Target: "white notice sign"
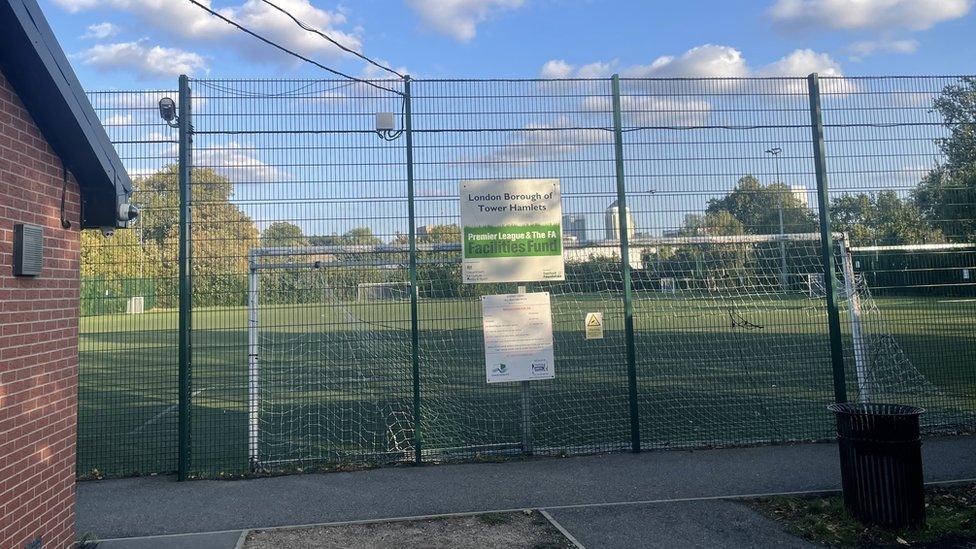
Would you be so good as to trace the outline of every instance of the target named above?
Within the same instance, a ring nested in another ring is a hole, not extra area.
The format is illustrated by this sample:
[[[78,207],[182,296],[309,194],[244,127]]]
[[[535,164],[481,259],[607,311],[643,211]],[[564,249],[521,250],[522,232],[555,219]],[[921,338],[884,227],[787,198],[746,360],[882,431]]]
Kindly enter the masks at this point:
[[[548,179],[544,180],[489,180],[461,181],[460,186],[460,216],[462,228],[463,283],[522,282],[564,280],[564,262],[562,246],[560,180]]]
[[[483,329],[485,344],[486,374],[488,383],[549,379],[555,378],[552,322],[549,292],[512,294],[482,296],[483,320]]]

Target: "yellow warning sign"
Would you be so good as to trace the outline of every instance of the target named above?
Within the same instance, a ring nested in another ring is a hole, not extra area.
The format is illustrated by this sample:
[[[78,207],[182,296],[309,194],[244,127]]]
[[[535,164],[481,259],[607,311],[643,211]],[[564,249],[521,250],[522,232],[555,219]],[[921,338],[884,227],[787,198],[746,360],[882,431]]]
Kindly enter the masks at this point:
[[[604,331],[604,327],[603,312],[591,312],[586,314],[584,323],[585,327],[585,339],[603,339]]]

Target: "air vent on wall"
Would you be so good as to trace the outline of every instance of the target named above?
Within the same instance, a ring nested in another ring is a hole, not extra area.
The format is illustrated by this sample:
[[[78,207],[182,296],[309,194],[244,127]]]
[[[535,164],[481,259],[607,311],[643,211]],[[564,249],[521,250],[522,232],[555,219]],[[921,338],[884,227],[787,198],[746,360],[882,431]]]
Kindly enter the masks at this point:
[[[13,268],[15,276],[37,276],[41,274],[43,259],[43,227],[29,224],[14,224],[14,233]]]

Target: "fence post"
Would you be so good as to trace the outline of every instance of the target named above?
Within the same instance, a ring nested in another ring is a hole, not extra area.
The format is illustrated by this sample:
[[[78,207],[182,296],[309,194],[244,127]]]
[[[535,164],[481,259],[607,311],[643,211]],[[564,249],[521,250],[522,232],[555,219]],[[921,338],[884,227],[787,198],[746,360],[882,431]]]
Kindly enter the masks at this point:
[[[407,74],[404,78],[404,125],[406,144],[406,165],[408,204],[409,259],[411,334],[413,400],[415,463],[422,464],[421,408],[419,354],[419,326],[418,309],[416,233],[414,191],[412,118],[411,91],[411,77]]]
[[[612,81],[615,167],[622,281],[624,292],[624,319],[628,372],[629,410],[632,448],[633,452],[640,452],[641,448],[638,404],[637,399],[636,358],[634,327],[634,317],[630,262],[629,257],[629,221],[627,213],[624,171],[622,122],[619,75],[613,74]]]
[[[179,313],[178,321],[179,339],[178,448],[178,480],[186,480],[189,476],[191,439],[190,427],[191,393],[191,341],[192,319],[192,279],[191,204],[192,200],[191,187],[192,153],[191,94],[187,75],[181,75],[179,79],[178,132],[179,214]]]
[[[827,305],[828,325],[833,376],[835,401],[839,403],[847,402],[846,382],[842,338],[834,275],[835,271],[834,246],[830,218],[825,148],[821,105],[819,75],[813,72],[808,77],[814,163],[817,183],[817,194],[825,288]]]

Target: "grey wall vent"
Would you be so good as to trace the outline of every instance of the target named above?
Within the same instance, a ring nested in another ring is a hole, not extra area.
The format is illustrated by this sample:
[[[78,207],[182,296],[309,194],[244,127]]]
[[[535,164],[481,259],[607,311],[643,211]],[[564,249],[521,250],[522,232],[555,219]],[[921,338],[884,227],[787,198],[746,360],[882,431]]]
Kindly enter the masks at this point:
[[[13,268],[15,276],[37,276],[41,274],[43,262],[43,227],[29,224],[14,224],[13,251]]]

